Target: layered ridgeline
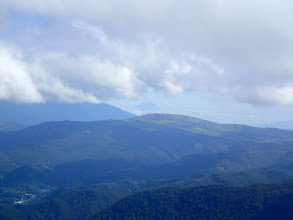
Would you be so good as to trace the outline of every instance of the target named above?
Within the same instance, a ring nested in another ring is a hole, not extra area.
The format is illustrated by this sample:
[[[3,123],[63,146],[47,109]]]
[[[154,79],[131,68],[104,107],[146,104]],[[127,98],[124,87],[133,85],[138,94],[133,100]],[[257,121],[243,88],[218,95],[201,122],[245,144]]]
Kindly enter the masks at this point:
[[[122,120],[112,120],[89,122],[73,122],[69,121],[53,122],[48,122],[26,128],[17,132],[0,133],[0,172],[4,174],[16,168],[23,166],[30,166],[35,168],[52,169],[61,164],[78,162],[84,160],[117,160],[116,166],[119,167],[121,162],[124,168],[130,167],[153,166],[157,164],[166,164],[158,169],[166,170],[170,168],[180,173],[187,167],[196,171],[192,174],[200,174],[209,171],[235,171],[243,169],[259,169],[292,167],[293,149],[291,148],[293,141],[293,131],[289,131],[277,129],[259,128],[241,125],[224,125],[180,115],[151,114],[140,117]],[[174,174],[169,177],[178,177]]]
[[[0,182],[0,186],[10,187],[15,187],[23,185],[30,185],[40,187],[73,187],[81,185],[85,186],[87,185],[125,181],[136,181],[152,180],[156,182],[162,180],[173,180],[170,182],[175,182],[179,179],[180,185],[187,186],[211,184],[246,185],[258,183],[281,183],[293,181],[293,168],[286,166],[282,166],[282,162],[275,162],[279,167],[273,166],[259,168],[253,165],[256,161],[245,158],[242,162],[238,157],[233,158],[231,154],[227,155],[231,157],[222,157],[216,154],[210,155],[190,155],[172,163],[153,165],[140,165],[133,162],[118,159],[100,160],[85,160],[77,162],[70,162],[59,165],[51,169],[46,168],[42,169],[38,169],[27,166],[14,169],[3,177]],[[260,161],[259,164],[271,164],[268,162],[264,161]],[[236,174],[241,171],[245,173]]]
[[[18,104],[14,103],[0,102],[0,121],[10,121],[15,122],[26,125],[34,125],[49,121],[62,121],[66,120],[77,121],[94,121],[112,119],[125,119],[130,118],[136,116],[128,112],[108,104],[102,103],[98,104],[84,103],[53,103],[31,104]],[[0,126],[1,129],[1,123]]]
[[[280,183],[293,182],[293,131],[245,126],[220,124],[181,115],[150,114],[143,116],[120,120],[110,120],[90,122],[75,122],[69,121],[47,122],[15,131],[0,133],[0,171],[2,175],[0,182],[0,215],[13,216],[19,219],[88,219],[131,193],[152,188],[163,187],[190,187],[216,184],[238,186],[245,186],[258,183]],[[111,215],[112,211],[108,211],[101,214],[100,218]],[[177,193],[170,195],[176,201]],[[227,188],[218,188],[225,192]],[[12,205],[20,202],[22,205]],[[255,209],[249,205],[248,209]]]

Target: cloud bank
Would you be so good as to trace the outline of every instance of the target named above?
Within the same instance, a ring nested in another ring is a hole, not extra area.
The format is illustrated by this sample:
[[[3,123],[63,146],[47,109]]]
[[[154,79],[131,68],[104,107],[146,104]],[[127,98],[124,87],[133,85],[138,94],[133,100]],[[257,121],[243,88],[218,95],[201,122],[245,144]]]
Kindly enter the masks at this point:
[[[255,105],[293,105],[293,28],[292,2],[287,0],[269,2],[262,0],[234,1],[230,0],[180,1],[135,1],[131,0],[121,1],[82,1],[78,0],[42,1],[5,1],[0,2],[0,30],[1,34],[0,55],[0,100],[29,103],[50,101],[69,102],[91,102],[96,103],[111,97],[122,97],[132,99],[141,98],[149,87],[170,95],[175,95],[189,91],[197,91],[230,94],[239,101]]]

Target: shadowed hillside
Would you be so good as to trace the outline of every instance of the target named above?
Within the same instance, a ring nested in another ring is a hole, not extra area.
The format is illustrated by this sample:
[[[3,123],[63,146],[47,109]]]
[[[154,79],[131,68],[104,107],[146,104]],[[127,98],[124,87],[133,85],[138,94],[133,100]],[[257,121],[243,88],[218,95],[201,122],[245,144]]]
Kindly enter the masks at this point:
[[[264,219],[268,220],[272,219],[292,219],[293,215],[293,211],[290,205],[293,201],[293,188],[292,184],[286,184],[282,185],[256,185],[248,187],[240,188],[221,186],[214,186],[190,188],[164,188],[140,192],[123,199],[97,215],[93,219],[154,219],[244,219]]]
[[[289,131],[277,129],[268,129],[239,125],[224,125],[180,115],[171,115],[153,114],[126,120],[111,120],[91,122],[73,122],[69,121],[53,122],[47,122],[18,131],[0,134],[1,152],[0,171],[5,172],[24,165],[39,167],[45,166],[51,168],[59,164],[89,159],[96,160],[115,159],[119,158],[125,160],[149,164],[164,163],[169,163],[191,154],[199,154],[232,153],[229,157],[233,160],[233,152],[245,165],[245,160],[251,161],[244,168],[257,167],[262,167],[262,163],[267,166],[271,164],[265,164],[265,160],[274,162],[279,161],[283,165],[289,162],[291,157],[293,131]]]

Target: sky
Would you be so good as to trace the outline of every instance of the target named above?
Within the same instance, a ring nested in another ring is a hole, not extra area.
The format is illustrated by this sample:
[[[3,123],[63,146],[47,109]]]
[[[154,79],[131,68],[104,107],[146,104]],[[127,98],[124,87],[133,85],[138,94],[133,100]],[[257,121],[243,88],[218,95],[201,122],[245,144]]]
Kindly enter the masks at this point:
[[[158,106],[161,112],[189,115],[223,123],[238,123],[256,125],[277,121],[293,119],[293,2],[289,0],[270,1],[264,0],[159,0],[89,0],[85,1],[77,0],[0,0],[0,101],[19,103],[40,103],[51,102],[74,103],[97,103],[104,102],[131,111],[133,107],[143,102],[151,102]]]

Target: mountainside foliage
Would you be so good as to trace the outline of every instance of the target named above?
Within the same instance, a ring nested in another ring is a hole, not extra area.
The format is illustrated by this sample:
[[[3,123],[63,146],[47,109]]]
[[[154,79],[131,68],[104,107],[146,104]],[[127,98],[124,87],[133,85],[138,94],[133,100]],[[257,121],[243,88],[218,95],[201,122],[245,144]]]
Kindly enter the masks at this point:
[[[4,218],[11,216],[20,219],[89,219],[99,212],[96,217],[102,219],[146,219],[195,219],[266,219],[266,213],[270,213],[269,217],[283,216],[279,212],[273,213],[278,209],[283,210],[286,215],[292,213],[286,208],[291,202],[292,185],[267,186],[261,185],[246,188],[224,187],[225,186],[249,186],[253,184],[276,184],[293,182],[293,131],[257,128],[248,126],[219,124],[203,120],[180,115],[151,114],[124,120],[112,120],[89,122],[74,122],[70,121],[48,122],[11,132],[0,132],[0,216]]]
[[[123,193],[111,192],[99,189],[91,188],[86,189],[75,189],[63,191],[59,190],[50,195],[49,194],[50,198],[45,201],[35,205],[23,206],[19,207],[21,214],[18,218],[28,220],[73,220],[88,219],[94,216],[96,213],[101,211],[107,207],[120,199],[125,196]]]
[[[149,189],[161,189],[172,188],[181,189],[191,188],[197,186],[213,185],[242,186],[248,186],[257,183],[276,183],[293,182],[293,171],[272,171],[268,172],[258,171],[244,171],[237,173],[228,173],[214,174],[199,178],[195,178],[187,177],[180,179],[148,180],[137,181],[129,180],[125,180],[120,182],[104,183],[76,188],[59,188],[36,200],[28,200],[22,204],[13,207],[14,198],[25,199],[29,193],[38,194],[38,189],[32,188],[33,184],[31,182],[27,185],[11,187],[0,187],[0,198],[7,198],[0,202],[0,213],[20,219],[87,219],[102,211],[119,200],[133,193]],[[19,192],[22,190],[28,190],[22,194]],[[215,191],[209,191],[210,197]],[[45,185],[40,185],[41,190]],[[8,203],[1,205],[1,202]]]
[[[293,184],[285,184],[283,185],[255,185],[250,187],[240,188],[221,186],[214,186],[190,188],[165,188],[140,192],[130,196],[118,202],[97,215],[92,219],[171,219],[267,219],[292,219],[293,215],[293,211],[291,205],[293,201]]]
[[[59,164],[89,159],[95,160],[118,159],[148,164],[161,163],[169,163],[191,154],[220,154],[223,156],[205,156],[214,157],[218,160],[220,165],[214,168],[225,170],[230,165],[221,166],[223,158],[228,157],[226,161],[234,157],[240,160],[245,169],[259,168],[273,166],[279,163],[292,161],[293,155],[292,147],[293,131],[288,131],[276,129],[265,129],[239,125],[223,125],[185,116],[153,114],[126,120],[112,120],[93,122],[72,122],[68,121],[58,122],[49,122],[26,128],[17,132],[0,133],[0,173],[6,173],[18,167],[26,165],[40,168],[45,167],[52,168]]]

